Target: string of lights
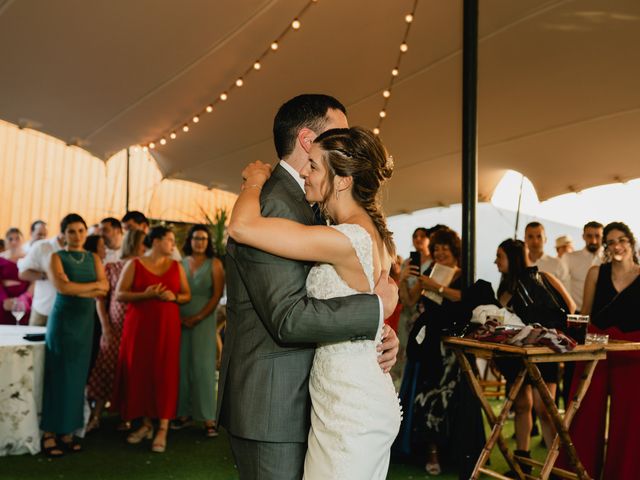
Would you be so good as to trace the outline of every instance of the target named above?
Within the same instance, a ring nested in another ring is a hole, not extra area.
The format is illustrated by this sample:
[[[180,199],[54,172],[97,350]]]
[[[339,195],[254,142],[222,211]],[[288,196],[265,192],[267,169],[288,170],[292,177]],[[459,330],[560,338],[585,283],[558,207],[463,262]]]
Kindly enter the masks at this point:
[[[411,12],[405,15],[404,20],[406,25],[405,30],[396,60],[395,65],[391,71],[391,75],[386,89],[382,93],[383,98],[384,98],[382,107],[379,112],[376,127],[372,130],[376,135],[380,134],[382,124],[387,117],[387,110],[394,84],[399,74],[401,62],[405,54],[408,50],[408,37],[415,18],[415,13],[417,8],[418,0],[414,0]]]
[[[301,20],[312,5],[318,2],[318,0],[309,0],[282,32],[271,43],[255,61],[230,84],[228,88],[219,93],[211,102],[169,132],[143,146],[144,151],[152,150],[165,145],[171,140],[175,140],[178,136],[178,131],[182,134],[188,133],[193,126],[199,123],[202,116],[213,112],[217,104],[227,101],[232,92],[243,87],[248,77],[260,71],[263,67],[264,62],[268,56],[273,54],[279,49],[282,42],[287,35],[300,29],[302,25]]]

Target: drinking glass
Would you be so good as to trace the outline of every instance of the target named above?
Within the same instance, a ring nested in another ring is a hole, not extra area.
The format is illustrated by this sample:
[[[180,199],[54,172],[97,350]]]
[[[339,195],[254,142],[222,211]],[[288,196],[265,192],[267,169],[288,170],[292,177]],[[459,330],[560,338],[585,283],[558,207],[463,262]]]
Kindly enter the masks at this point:
[[[19,326],[21,320],[24,316],[26,312],[26,306],[23,302],[19,300],[15,300],[12,307],[11,312],[14,317],[15,317],[16,321],[16,325]]]

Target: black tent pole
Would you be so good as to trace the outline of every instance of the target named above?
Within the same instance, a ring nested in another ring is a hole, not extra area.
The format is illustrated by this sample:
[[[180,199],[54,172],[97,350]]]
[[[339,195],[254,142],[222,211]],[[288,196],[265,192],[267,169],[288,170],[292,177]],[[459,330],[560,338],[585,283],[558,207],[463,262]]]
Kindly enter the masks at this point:
[[[130,148],[128,147],[126,151],[126,192],[125,209],[125,213],[130,211],[129,210],[130,187]]]
[[[476,209],[477,201],[477,63],[478,41],[478,0],[464,0],[463,9],[463,58],[462,81],[462,204],[462,267],[464,287],[472,285],[475,280]]]

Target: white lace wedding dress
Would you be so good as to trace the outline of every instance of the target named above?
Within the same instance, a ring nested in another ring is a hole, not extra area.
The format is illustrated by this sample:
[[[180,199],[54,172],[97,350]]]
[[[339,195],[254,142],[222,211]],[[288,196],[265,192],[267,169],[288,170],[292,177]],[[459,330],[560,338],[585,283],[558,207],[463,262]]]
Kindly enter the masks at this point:
[[[316,349],[309,385],[312,404],[311,423],[304,469],[304,480],[353,480],[357,479],[368,480],[385,479],[389,464],[390,448],[399,430],[401,415],[399,401],[389,374],[384,374],[378,364],[376,346],[381,341],[379,332],[375,340],[351,341],[319,345]],[[307,291],[309,296],[322,299],[347,296],[360,292],[350,288],[330,264],[319,264],[312,268],[307,279]],[[366,274],[372,293],[374,286],[372,249],[372,240],[367,231],[357,224],[342,224],[333,226],[349,238]]]

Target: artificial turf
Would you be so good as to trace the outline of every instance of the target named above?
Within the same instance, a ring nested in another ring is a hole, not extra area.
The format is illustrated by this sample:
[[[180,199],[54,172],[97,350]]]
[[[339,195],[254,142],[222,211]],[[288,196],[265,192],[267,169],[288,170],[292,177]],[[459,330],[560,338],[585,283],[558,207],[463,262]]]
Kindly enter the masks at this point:
[[[48,459],[41,454],[34,456],[28,455],[4,457],[0,458],[0,480],[58,480],[113,480],[117,479],[138,480],[165,479],[196,480],[234,480],[238,479],[228,442],[223,430],[217,438],[205,438],[201,428],[195,427],[169,432],[167,450],[163,455],[150,452],[150,441],[144,441],[138,445],[130,445],[125,442],[125,434],[115,431],[116,421],[115,417],[104,417],[100,430],[90,433],[83,443],[84,451],[78,454],[68,454],[58,459]],[[457,480],[457,473],[444,471],[439,477],[428,477],[422,466],[392,463],[388,476],[388,480],[400,480],[436,478],[443,480]],[[507,471],[506,464],[496,447],[491,456],[492,468],[498,471]],[[532,439],[533,457],[541,460],[544,456],[544,450],[538,446],[540,441],[537,437]],[[513,432],[513,423],[509,420],[503,432],[504,436],[510,439]],[[513,441],[509,440],[511,448]]]

